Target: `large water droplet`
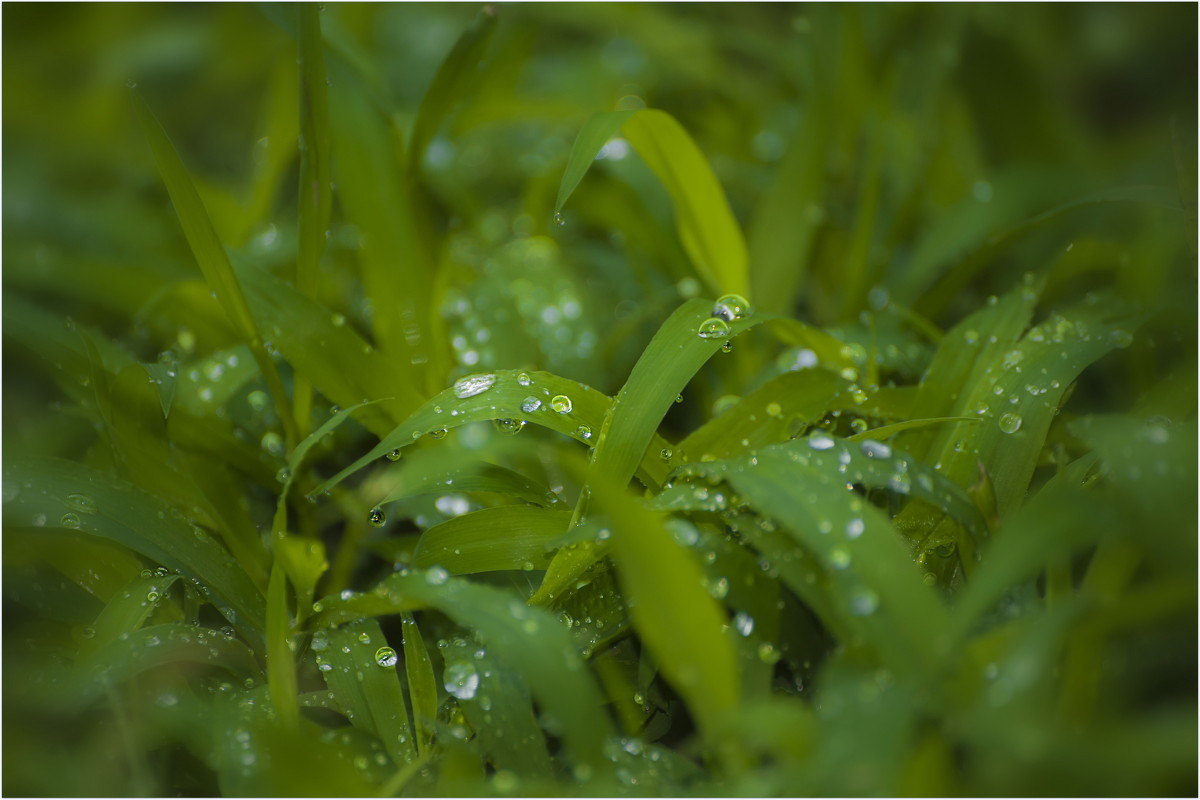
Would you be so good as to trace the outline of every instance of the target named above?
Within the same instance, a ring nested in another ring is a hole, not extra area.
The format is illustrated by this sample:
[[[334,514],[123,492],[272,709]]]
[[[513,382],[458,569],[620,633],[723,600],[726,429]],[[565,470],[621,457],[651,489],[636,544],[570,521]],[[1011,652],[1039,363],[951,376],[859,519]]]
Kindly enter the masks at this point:
[[[519,420],[511,418],[498,418],[493,420],[493,425],[496,430],[502,434],[507,435],[514,435],[520,432],[526,424],[524,420]]]
[[[576,435],[580,438],[587,440],[591,438],[592,434],[592,429],[587,424],[580,424],[576,430]]]
[[[817,430],[813,432],[809,437],[808,441],[810,448],[821,451],[830,449],[834,447],[836,443],[834,439],[822,431]]]
[[[541,400],[532,396],[528,396],[521,402],[521,409],[524,413],[531,414],[539,410],[542,404]]]
[[[81,525],[81,521],[79,516],[73,512],[68,512],[63,514],[60,520],[60,526],[67,528],[79,528]]]
[[[394,462],[400,460],[402,454],[400,449],[398,448],[389,452],[386,457],[390,460]]]
[[[398,661],[398,656],[396,651],[389,646],[379,647],[374,656],[374,659],[378,666],[385,668],[394,668]]]
[[[461,399],[471,397],[486,391],[494,385],[496,379],[495,374],[483,374],[468,375],[460,379],[454,384],[453,389],[455,396]]]
[[[744,612],[736,612],[733,622],[735,628],[741,636],[748,637],[753,632],[755,623],[754,618]]]
[[[715,303],[711,313],[713,317],[731,321],[751,315],[751,308],[749,302],[742,296],[735,294],[728,294],[719,298]]]
[[[449,580],[449,574],[447,570],[440,566],[433,566],[428,569],[425,576],[426,582],[430,585],[443,585]]]
[[[387,519],[386,514],[379,506],[371,509],[368,515],[368,524],[374,527],[381,527],[386,524]]]
[[[550,400],[550,406],[556,413],[565,414],[571,412],[573,404],[570,398],[565,395],[557,395]]]
[[[454,661],[447,665],[444,675],[444,687],[451,695],[461,700],[468,700],[474,698],[480,682],[479,675],[472,663],[464,661]]]
[[[892,452],[889,446],[875,440],[865,440],[861,442],[860,449],[865,456],[874,459],[886,459],[891,457]]]
[[[518,374],[517,379],[518,384],[522,386],[527,386],[531,385],[532,381],[531,377],[527,372],[522,372]]]
[[[701,323],[697,331],[698,336],[707,339],[722,339],[730,336],[730,328],[728,322],[723,318],[714,316],[707,319]]]
[[[560,212],[555,212],[553,216],[553,221],[556,226],[565,226],[565,219],[564,215]]]
[[[1010,434],[1016,433],[1020,428],[1023,420],[1019,414],[1008,412],[1000,416],[998,422],[998,426],[1003,433]]]

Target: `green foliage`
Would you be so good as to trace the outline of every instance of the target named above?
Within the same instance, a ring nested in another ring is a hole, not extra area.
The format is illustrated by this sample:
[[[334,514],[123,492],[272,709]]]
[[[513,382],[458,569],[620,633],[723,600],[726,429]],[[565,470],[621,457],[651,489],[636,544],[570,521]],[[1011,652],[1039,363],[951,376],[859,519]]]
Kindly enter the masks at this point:
[[[1035,6],[1016,16],[994,6],[586,5],[79,6],[64,10],[6,5],[3,537],[6,794],[427,796],[1194,795],[1197,789],[1196,290],[1195,7]]]

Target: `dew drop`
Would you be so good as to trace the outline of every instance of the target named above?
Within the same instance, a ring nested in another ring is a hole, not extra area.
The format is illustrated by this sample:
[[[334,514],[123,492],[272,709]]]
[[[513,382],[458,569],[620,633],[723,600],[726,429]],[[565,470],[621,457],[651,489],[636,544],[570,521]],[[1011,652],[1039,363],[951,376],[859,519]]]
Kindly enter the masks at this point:
[[[725,341],[721,346],[721,351],[725,353],[731,352],[733,348],[733,345],[731,341]]]
[[[565,225],[565,219],[564,215],[560,212],[555,212],[553,216],[553,221],[555,225],[560,227]]]
[[[468,375],[460,379],[454,384],[453,389],[455,396],[461,399],[472,397],[487,391],[495,384],[496,377],[493,373]]]
[[[390,668],[395,667],[398,661],[398,656],[396,651],[392,648],[388,646],[378,648],[374,655],[374,659],[377,665],[383,668]]]
[[[94,499],[87,495],[75,493],[67,495],[66,499],[67,503],[73,508],[78,511],[89,514],[96,514],[97,508]]]
[[[662,461],[669,461],[674,455],[673,451],[669,448],[664,448],[660,450],[659,456]]]
[[[447,434],[447,429],[443,427],[429,431],[428,435],[435,440],[440,440],[445,438]]]
[[[713,318],[720,318],[724,320],[731,321],[746,317],[751,314],[751,308],[749,303],[742,295],[728,294],[719,298],[715,303],[711,313]]]
[[[1021,416],[1015,413],[1009,412],[1000,416],[998,422],[998,426],[1003,433],[1008,434],[1014,434],[1019,430],[1022,424],[1022,420]]]
[[[821,451],[830,449],[834,447],[836,443],[834,439],[827,434],[821,431],[815,431],[809,436],[808,443],[811,449]]]
[[[722,339],[730,336],[730,328],[728,322],[723,318],[714,316],[707,319],[701,323],[697,331],[698,336],[705,339]]]
[[[861,452],[867,457],[873,459],[886,459],[891,457],[892,453],[891,448],[886,444],[873,440],[863,440],[860,446]]]
[[[394,462],[400,460],[402,454],[400,449],[398,448],[393,450],[386,454],[387,459]]]
[[[514,435],[520,432],[525,427],[526,421],[510,418],[497,418],[492,421],[494,428],[500,433],[506,435]]]
[[[592,434],[592,430],[587,424],[581,424],[576,430],[576,435],[580,438],[587,440],[591,438]]]
[[[829,555],[829,559],[832,566],[836,569],[845,569],[851,564],[851,557],[848,551],[839,547],[831,551]]]
[[[738,611],[733,620],[735,628],[741,636],[746,637],[750,636],[754,629],[755,621],[753,617],[744,612]]]
[[[371,640],[370,636],[367,632],[363,631],[358,635],[358,639],[360,643],[365,644],[370,644]]]
[[[447,570],[440,566],[433,566],[426,571],[425,578],[427,584],[432,585],[443,585],[449,580],[449,574]]]
[[[854,518],[849,521],[845,528],[845,534],[847,539],[857,539],[863,532],[865,528],[865,524],[863,518]]]
[[[371,509],[368,515],[368,524],[374,527],[381,527],[386,524],[387,519],[386,514],[379,506]]]
[[[459,700],[469,700],[474,698],[478,689],[480,681],[479,675],[472,663],[465,661],[454,661],[447,665],[444,675],[444,689]]]
[[[570,413],[573,407],[571,399],[565,395],[557,395],[550,400],[550,407],[556,412],[562,414]]]
[[[870,589],[864,587],[860,587],[852,591],[849,598],[849,608],[852,615],[859,616],[867,616],[873,613],[877,610],[879,603],[878,595]]]
[[[532,381],[531,377],[527,372],[522,372],[518,374],[517,379],[518,384],[522,386],[527,386],[531,385]]]
[[[524,413],[531,414],[539,410],[542,404],[541,400],[532,396],[528,396],[521,402],[521,409]]]
[[[67,528],[79,528],[81,524],[81,521],[78,515],[72,512],[68,512],[63,514],[60,520],[60,526]]]
[[[278,482],[282,484],[286,483],[291,478],[292,472],[287,466],[280,468],[277,472],[275,477]]]
[[[780,653],[775,649],[774,645],[768,642],[760,644],[757,651],[759,659],[766,664],[774,664],[780,660]]]

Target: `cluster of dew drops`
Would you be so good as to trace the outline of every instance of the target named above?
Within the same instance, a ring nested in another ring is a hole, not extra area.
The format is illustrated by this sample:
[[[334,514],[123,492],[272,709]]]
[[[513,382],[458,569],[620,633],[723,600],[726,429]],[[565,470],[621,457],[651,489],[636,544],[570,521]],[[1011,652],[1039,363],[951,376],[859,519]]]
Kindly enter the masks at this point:
[[[714,303],[710,317],[701,322],[697,331],[698,337],[706,339],[727,339],[731,333],[730,322],[750,316],[752,312],[749,302],[742,295],[728,294],[721,297]],[[722,350],[727,352],[733,347],[728,340],[722,346]]]

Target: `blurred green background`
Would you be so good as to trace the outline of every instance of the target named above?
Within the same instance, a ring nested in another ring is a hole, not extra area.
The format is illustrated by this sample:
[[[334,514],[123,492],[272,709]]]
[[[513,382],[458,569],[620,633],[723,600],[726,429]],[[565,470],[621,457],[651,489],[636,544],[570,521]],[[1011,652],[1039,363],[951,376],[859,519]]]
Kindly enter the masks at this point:
[[[1166,374],[1181,417],[1195,419],[1197,10],[1194,4],[935,5],[663,4],[549,4],[496,5],[497,29],[475,81],[423,155],[422,217],[446,291],[434,316],[444,320],[450,371],[428,377],[432,386],[481,369],[538,366],[614,394],[659,323],[683,298],[703,294],[672,231],[670,204],[643,164],[615,148],[575,192],[561,227],[551,222],[555,195],[575,134],[595,111],[650,107],[673,113],[706,154],[748,238],[755,304],[855,337],[861,310],[894,304],[941,330],[1033,273],[1044,282],[1046,306],[1106,286],[1154,311],[1132,349],[1086,373],[1074,399],[1078,410],[1123,411]],[[66,316],[97,328],[151,362],[165,346],[202,354],[231,344],[230,329],[181,327],[170,311],[178,283],[199,276],[129,101],[135,84],[168,130],[193,175],[223,242],[239,257],[281,270],[295,259],[298,89],[294,11],[285,5],[7,4],[3,7],[3,449],[77,459],[97,438],[91,419],[66,405],[56,369],[31,349],[9,320]],[[72,619],[69,591],[61,608],[4,604],[4,791],[19,794],[121,794],[130,791],[118,742],[101,717],[69,721],[23,696],[25,683],[45,664],[68,657],[42,621]],[[398,131],[408,131],[439,64],[481,7],[475,4],[329,4],[322,11],[332,94],[351,73]],[[354,278],[361,233],[341,218],[336,189],[320,292],[328,305],[365,330],[374,312]],[[1194,705],[1195,639],[1174,629],[1154,643],[1163,698]],[[191,760],[160,764],[167,792],[210,793],[215,787]],[[687,431],[707,416],[716,389],[668,416],[668,427]],[[486,340],[480,315],[504,312],[526,321],[513,335]],[[547,300],[580,311],[566,335],[542,315]],[[1193,792],[1173,773],[1147,792]],[[502,297],[500,309],[480,310],[487,297]]]

